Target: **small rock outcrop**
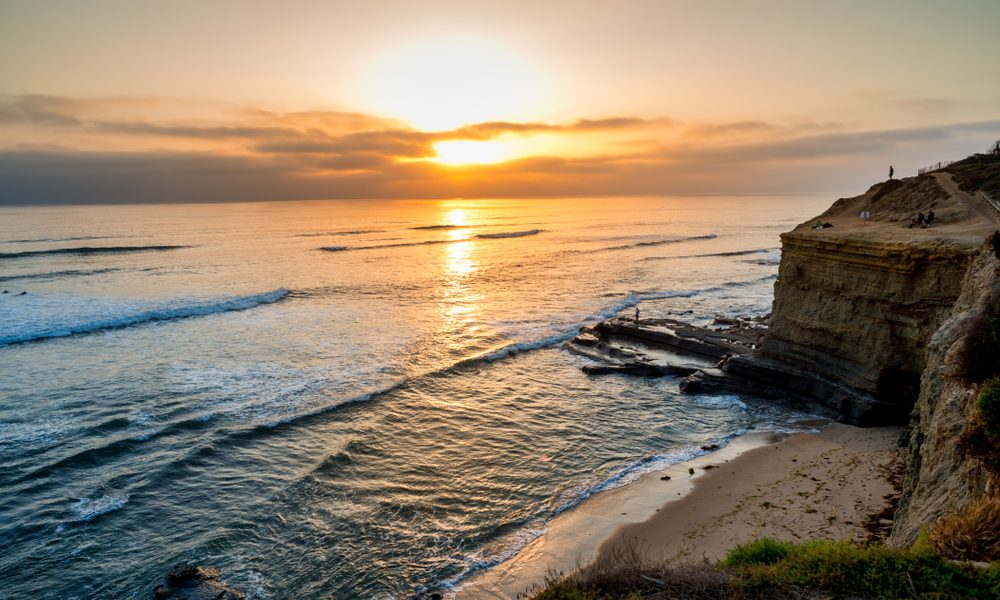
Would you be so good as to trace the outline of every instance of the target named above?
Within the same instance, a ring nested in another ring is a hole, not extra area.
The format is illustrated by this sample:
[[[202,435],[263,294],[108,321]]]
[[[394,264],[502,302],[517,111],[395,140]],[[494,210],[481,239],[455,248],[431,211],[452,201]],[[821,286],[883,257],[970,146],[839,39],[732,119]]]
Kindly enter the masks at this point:
[[[153,593],[153,600],[246,600],[246,594],[242,591],[229,586],[219,578],[219,570],[215,568],[183,564],[177,564],[167,575],[165,583],[157,586]]]

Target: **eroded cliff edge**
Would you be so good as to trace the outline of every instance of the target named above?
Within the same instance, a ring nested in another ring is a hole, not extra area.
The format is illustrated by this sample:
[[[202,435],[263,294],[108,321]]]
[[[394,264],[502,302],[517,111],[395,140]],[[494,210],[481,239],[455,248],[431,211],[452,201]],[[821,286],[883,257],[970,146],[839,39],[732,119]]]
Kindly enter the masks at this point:
[[[857,425],[905,424],[917,398],[927,358],[926,345],[932,336],[951,315],[974,253],[988,235],[1000,228],[1000,213],[981,192],[961,190],[951,173],[942,171],[917,177],[878,183],[861,196],[838,200],[828,211],[782,235],[782,256],[770,325],[758,352],[729,359],[722,367],[722,373],[704,372],[690,377],[684,387],[693,391],[727,387],[767,397],[797,400],[823,409],[840,420]],[[911,216],[933,212],[936,217],[930,227],[910,226]],[[871,216],[863,221],[862,210]]]
[[[973,356],[984,349],[977,342],[983,338],[991,318],[995,318],[1000,301],[1000,233],[993,233],[975,253],[950,317],[933,335],[928,345],[925,371],[922,377],[919,398],[912,414],[905,453],[906,473],[900,502],[889,541],[895,545],[908,546],[914,543],[922,530],[929,527],[941,516],[960,512],[973,503],[997,492],[992,474],[998,465],[989,465],[989,458],[979,455],[968,445],[968,438],[976,425],[975,402],[982,383],[975,373],[970,373],[970,363],[984,365],[1000,361],[1000,356]]]
[[[839,200],[826,213],[782,236],[783,252],[770,327],[757,354],[734,357],[723,369],[773,393],[790,392],[836,412],[841,420],[861,425],[907,423],[904,455],[905,477],[889,543],[910,546],[943,516],[960,514],[987,498],[997,496],[997,451],[977,451],[969,441],[983,425],[977,398],[987,378],[1000,373],[996,324],[1000,322],[1000,214],[995,195],[1000,184],[1000,154],[972,156],[949,170],[878,184],[859,197]],[[932,211],[936,217],[929,227],[911,224],[911,216]],[[861,220],[862,210],[870,213],[870,221]]]
[[[715,373],[707,371],[688,377],[689,389],[727,388],[818,406],[843,421],[860,425],[907,424],[904,448],[905,475],[889,543],[907,547],[945,515],[960,515],[989,498],[996,498],[1000,451],[995,441],[975,433],[984,419],[975,405],[987,378],[1000,373],[1000,328],[1000,154],[973,156],[944,171],[877,184],[860,197],[838,200],[828,211],[782,235],[782,257],[770,326],[757,352],[733,356]],[[911,217],[933,211],[935,218],[929,227],[911,224]],[[976,435],[991,449],[977,451],[969,441]],[[980,375],[970,374],[970,362],[979,364]],[[984,346],[983,336],[997,338]],[[861,220],[862,211],[867,211],[871,219]]]

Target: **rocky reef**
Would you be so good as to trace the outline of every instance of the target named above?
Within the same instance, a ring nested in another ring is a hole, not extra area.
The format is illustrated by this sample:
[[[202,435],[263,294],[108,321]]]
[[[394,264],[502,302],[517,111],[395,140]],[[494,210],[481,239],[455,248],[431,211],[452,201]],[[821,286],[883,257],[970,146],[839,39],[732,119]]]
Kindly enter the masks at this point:
[[[178,564],[169,572],[164,583],[156,587],[152,596],[154,600],[246,600],[247,596],[244,592],[229,586],[219,579],[219,570],[211,567],[206,567],[184,564]]]

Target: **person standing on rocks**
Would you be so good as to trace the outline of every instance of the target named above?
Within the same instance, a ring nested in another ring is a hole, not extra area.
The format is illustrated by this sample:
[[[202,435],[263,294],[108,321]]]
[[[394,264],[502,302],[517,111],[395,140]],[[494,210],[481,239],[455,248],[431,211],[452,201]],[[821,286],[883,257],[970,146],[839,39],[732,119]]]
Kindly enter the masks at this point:
[[[638,306],[636,306],[635,309],[635,323],[638,327],[640,315],[640,310]]]
[[[889,172],[889,178],[890,180],[893,179],[894,171],[893,167],[894,166],[890,165]]]

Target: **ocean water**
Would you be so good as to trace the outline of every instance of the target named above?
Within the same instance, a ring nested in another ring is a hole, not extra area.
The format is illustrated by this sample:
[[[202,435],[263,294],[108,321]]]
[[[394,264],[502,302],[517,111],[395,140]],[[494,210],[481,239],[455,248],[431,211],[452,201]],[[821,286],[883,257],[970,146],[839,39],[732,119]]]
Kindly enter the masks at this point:
[[[184,561],[213,565],[254,598],[403,598],[457,587],[470,574],[502,563],[544,530],[549,519],[601,490],[628,483],[647,471],[699,454],[702,443],[723,443],[747,429],[780,427],[797,416],[736,398],[683,395],[675,378],[589,377],[579,369],[589,361],[560,348],[582,325],[641,308],[643,318],[672,317],[703,325],[716,316],[767,314],[780,255],[778,234],[821,211],[828,199],[815,197],[536,199],[532,200],[348,201],[199,205],[0,208],[0,371],[0,598],[145,598],[173,564]]]

